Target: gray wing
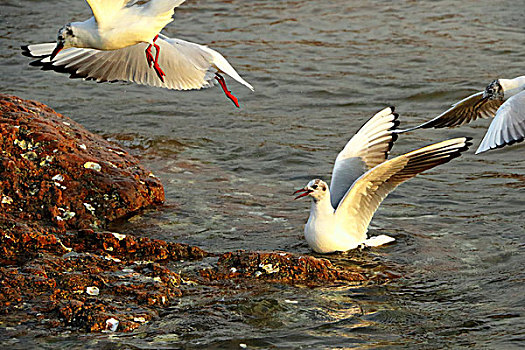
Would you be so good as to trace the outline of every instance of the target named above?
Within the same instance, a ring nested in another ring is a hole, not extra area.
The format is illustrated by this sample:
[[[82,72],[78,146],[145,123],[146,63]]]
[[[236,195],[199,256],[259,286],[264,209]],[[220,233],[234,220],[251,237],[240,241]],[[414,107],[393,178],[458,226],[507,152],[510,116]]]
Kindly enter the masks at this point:
[[[398,124],[397,120],[398,115],[394,113],[394,107],[388,107],[377,113],[366,123],[361,128],[348,142],[344,148],[338,155],[334,165],[330,187],[330,194],[332,206],[336,208],[341,200],[357,178],[372,168],[386,160],[388,153],[397,137],[392,131]]]
[[[502,105],[503,101],[497,99],[493,100],[483,97],[483,92],[478,92],[456,103],[450,108],[438,116],[429,121],[415,127],[396,131],[399,133],[410,131],[420,128],[435,128],[456,127],[473,121],[479,118],[489,118],[494,116],[497,110]]]
[[[498,110],[494,119],[490,125],[481,143],[476,152],[478,154],[493,149],[498,148],[518,142],[524,141],[525,135],[525,90],[508,99]]]
[[[213,63],[214,57],[210,52],[212,50],[200,45],[176,39],[160,38],[155,42],[160,46],[159,65],[166,74],[164,83],[160,80],[154,70],[148,66],[144,52],[148,44],[142,43],[116,50],[104,51],[94,49],[72,48],[61,51],[52,62],[49,57],[56,44],[40,44],[23,47],[25,56],[40,57],[37,61],[30,63],[35,66],[40,66],[45,70],[52,70],[64,73],[69,73],[71,78],[82,78],[95,80],[99,82],[112,81],[128,81],[140,84],[179,90],[201,89],[215,85],[214,77],[217,70]]]

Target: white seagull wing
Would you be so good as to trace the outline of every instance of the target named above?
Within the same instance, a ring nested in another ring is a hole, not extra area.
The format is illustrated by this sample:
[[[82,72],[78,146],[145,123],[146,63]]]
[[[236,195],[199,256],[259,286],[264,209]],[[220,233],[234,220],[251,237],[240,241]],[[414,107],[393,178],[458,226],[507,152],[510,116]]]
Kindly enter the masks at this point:
[[[471,145],[468,138],[462,137],[444,141],[421,148],[389,160],[373,168],[358,179],[342,200],[336,211],[336,219],[340,225],[351,227],[354,231],[366,233],[369,224],[378,207],[388,194],[400,184],[414,177],[420,173],[457,157]]]
[[[251,84],[250,84],[244,80],[224,57],[218,52],[205,46],[174,38],[170,38],[162,34],[158,37],[164,40],[171,44],[175,47],[183,47],[192,46],[194,51],[201,50],[208,54],[208,58],[211,65],[217,70],[226,74],[235,80],[239,83],[254,91],[254,89]]]
[[[241,83],[252,89],[251,85],[242,79],[224,57],[217,52],[204,46],[178,39],[172,39],[162,36],[155,42],[160,46],[159,65],[166,74],[164,83],[160,80],[154,70],[148,67],[144,52],[148,44],[142,43],[116,50],[104,51],[93,49],[70,48],[62,51],[51,62],[49,58],[55,44],[39,44],[22,47],[26,56],[40,58],[30,64],[40,66],[45,70],[52,70],[64,73],[70,73],[70,78],[82,78],[95,80],[99,82],[111,81],[127,81],[139,84],[178,90],[200,89],[210,87],[215,84],[214,76],[218,70],[223,71]]]
[[[493,149],[498,148],[518,142],[524,141],[525,136],[525,91],[523,91],[509,98],[498,110],[494,119],[490,125],[485,135],[476,152],[478,154]]]
[[[410,131],[420,128],[435,128],[456,127],[473,121],[479,118],[489,118],[494,116],[497,110],[501,105],[504,102],[500,100],[492,100],[483,97],[483,91],[469,96],[466,98],[452,105],[452,107],[433,119],[415,127],[396,131],[399,133]]]
[[[341,200],[357,178],[372,168],[385,161],[392,146],[397,137],[392,131],[398,124],[397,118],[398,116],[394,111],[394,107],[388,107],[375,114],[369,121],[365,123],[353,137],[348,142],[344,148],[338,155],[335,162],[333,170],[330,188],[331,202],[333,207],[336,208]]]
[[[99,26],[103,26],[111,21],[114,16],[123,8],[125,7],[130,0],[86,0],[92,11],[93,15]]]

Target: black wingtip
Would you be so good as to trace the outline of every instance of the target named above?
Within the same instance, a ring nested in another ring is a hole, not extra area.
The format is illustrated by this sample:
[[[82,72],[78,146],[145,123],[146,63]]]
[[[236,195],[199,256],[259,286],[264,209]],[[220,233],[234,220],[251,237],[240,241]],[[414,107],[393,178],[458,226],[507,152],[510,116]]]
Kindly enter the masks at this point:
[[[473,144],[473,142],[470,142],[474,139],[473,138],[468,136],[464,138],[467,140],[465,141],[466,149],[469,149]]]
[[[390,140],[388,151],[390,151],[392,149],[393,145],[397,140],[399,136],[397,133],[392,133],[391,136],[391,142]]]
[[[26,56],[27,57],[34,57],[31,53],[29,47],[29,45],[24,45],[20,47],[22,51],[22,55]]]
[[[29,63],[30,66],[40,67],[44,65],[41,61],[40,59],[38,60],[36,60]]]
[[[399,125],[400,121],[399,123],[398,117],[399,119],[399,114],[397,113],[393,113],[394,118],[393,121],[395,123],[397,123],[396,126]]]
[[[391,140],[390,140],[387,151],[385,153],[385,158],[387,158],[389,153],[393,147],[394,143],[397,141],[398,137],[398,133],[396,133],[396,130],[400,124],[400,123],[399,119],[398,121],[399,115],[398,113],[392,113],[394,117],[393,121],[393,126],[389,128]],[[393,107],[389,107],[393,110],[395,108]]]
[[[462,146],[457,148],[454,152],[449,154],[449,160],[445,161],[447,162],[460,156],[465,152],[468,150],[469,150],[473,143],[471,142],[472,138],[473,137],[464,137],[465,141],[465,144]]]
[[[400,121],[398,120],[399,116],[399,114],[397,113],[392,113],[392,114],[394,117],[392,121],[394,125],[390,128],[388,130],[392,132],[393,134],[397,134],[395,132],[399,125],[400,125]]]

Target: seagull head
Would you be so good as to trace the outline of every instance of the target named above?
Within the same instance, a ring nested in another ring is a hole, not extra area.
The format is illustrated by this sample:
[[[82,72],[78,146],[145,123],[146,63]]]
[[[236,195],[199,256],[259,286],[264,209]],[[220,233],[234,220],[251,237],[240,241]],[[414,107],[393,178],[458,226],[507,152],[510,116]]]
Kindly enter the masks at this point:
[[[498,100],[503,100],[504,96],[504,91],[499,81],[500,80],[493,80],[485,89],[483,95],[484,98],[487,98],[491,100],[495,100],[500,99]]]
[[[300,194],[294,199],[298,199],[307,196],[311,196],[314,201],[316,202],[320,200],[328,194],[328,185],[323,181],[319,179],[314,179],[309,182],[305,187],[294,192],[294,194]]]
[[[56,55],[63,49],[76,46],[75,43],[77,39],[74,33],[72,24],[70,22],[64,26],[58,31],[57,40],[57,44],[50,57],[52,61]]]

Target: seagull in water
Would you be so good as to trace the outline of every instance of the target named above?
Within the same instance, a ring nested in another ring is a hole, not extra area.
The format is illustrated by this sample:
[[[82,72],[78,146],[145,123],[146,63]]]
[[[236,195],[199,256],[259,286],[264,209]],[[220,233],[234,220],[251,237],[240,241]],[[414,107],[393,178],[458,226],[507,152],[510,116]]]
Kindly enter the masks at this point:
[[[159,34],[162,29],[173,20],[174,9],[186,0],[151,0],[145,3],[134,0],[86,0],[94,16],[83,22],[73,22],[67,24],[59,30],[56,44],[50,43],[22,46],[24,56],[39,58],[30,65],[40,66],[45,70],[70,73],[72,78],[82,78],[95,80],[99,82],[112,81],[130,81],[140,84],[179,90],[201,89],[213,86],[216,80],[221,86],[225,94],[239,108],[238,99],[227,89],[222,72],[253,91],[253,87],[241,77],[221,54],[205,46]],[[151,51],[155,47],[155,56]]]
[[[400,133],[410,131],[420,128],[439,128],[460,126],[480,118],[494,118],[476,152],[478,154],[493,149],[500,148],[504,146],[523,141],[525,137],[525,75],[512,79],[498,79],[491,82],[484,91],[478,92],[456,103],[449,109],[440,115],[429,121],[415,127],[396,131]]]
[[[295,199],[310,196],[312,200],[310,215],[304,229],[306,241],[313,250],[319,253],[328,253],[353,249],[362,245],[369,246],[377,246],[392,242],[394,238],[384,235],[367,238],[368,226],[375,212],[385,197],[400,184],[426,170],[445,163],[458,156],[470,146],[469,138],[464,137],[452,139],[427,146],[388,160],[387,156],[397,137],[393,130],[398,126],[397,115],[394,111],[394,107],[389,107],[377,113],[350,139],[335,161],[330,188],[325,182],[319,179],[311,180],[304,188],[297,190],[294,194],[300,193]]]

